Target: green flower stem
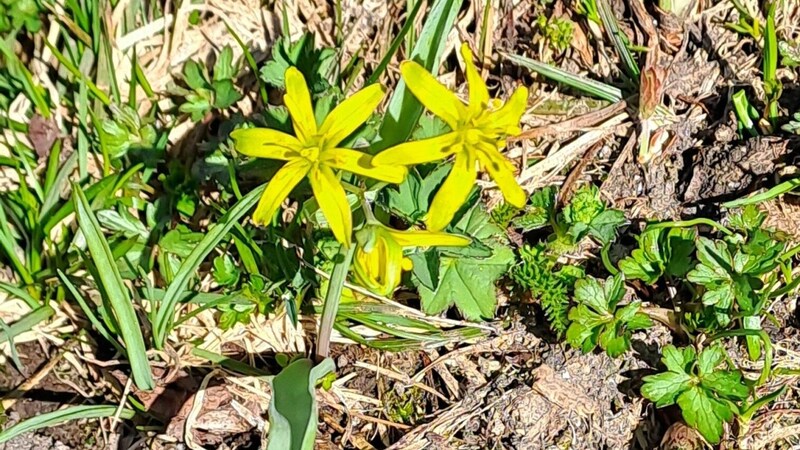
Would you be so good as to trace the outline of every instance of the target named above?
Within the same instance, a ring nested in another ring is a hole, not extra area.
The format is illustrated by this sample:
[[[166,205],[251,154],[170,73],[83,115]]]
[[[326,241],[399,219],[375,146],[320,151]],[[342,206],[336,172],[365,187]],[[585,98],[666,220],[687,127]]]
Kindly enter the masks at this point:
[[[324,302],[322,317],[318,334],[316,355],[319,362],[328,356],[330,348],[330,339],[335,320],[337,313],[342,291],[348,274],[355,249],[355,244],[348,248],[342,245],[337,255],[337,261],[332,272]]]
[[[601,257],[603,264],[608,272],[612,275],[618,275],[619,271],[613,264],[610,259],[609,254],[610,245],[604,245],[601,250]]]
[[[753,336],[759,337],[763,344],[764,348],[764,361],[761,374],[755,386],[760,386],[767,382],[771,372],[771,368],[773,357],[773,348],[768,335],[764,330],[755,330],[737,329],[735,330],[729,330],[720,332],[710,337],[709,343],[722,338],[732,337]]]
[[[696,219],[681,221],[670,221],[657,223],[648,225],[648,229],[677,228],[685,228],[694,227],[700,225],[707,225],[729,236],[734,234],[732,231],[719,223],[710,219],[704,218],[696,218]]]

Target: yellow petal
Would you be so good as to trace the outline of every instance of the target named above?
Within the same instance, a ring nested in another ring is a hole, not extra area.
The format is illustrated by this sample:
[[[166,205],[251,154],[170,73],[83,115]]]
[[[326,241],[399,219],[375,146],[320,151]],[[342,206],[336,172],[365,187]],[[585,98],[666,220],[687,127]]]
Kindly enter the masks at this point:
[[[506,202],[520,209],[525,206],[528,197],[525,191],[520,187],[515,178],[513,165],[495,149],[487,146],[479,150],[478,156],[484,168],[489,174],[492,179],[496,182],[504,197]]]
[[[309,175],[309,180],[315,197],[336,239],[341,243],[349,247],[351,242],[352,226],[352,218],[350,206],[347,200],[346,194],[334,172],[328,166],[320,165],[318,168],[312,169]]]
[[[294,159],[285,164],[273,177],[270,181],[253,214],[253,221],[257,224],[269,224],[276,211],[292,190],[308,173],[310,166],[306,160],[300,159]]]
[[[427,228],[432,231],[439,231],[445,228],[452,220],[454,215],[467,199],[476,179],[475,161],[471,155],[463,153],[456,157],[452,170],[436,194],[431,204],[426,221]]]
[[[465,246],[471,244],[471,239],[467,237],[443,232],[421,231],[407,231],[389,230],[389,233],[396,242],[403,247],[420,247],[443,246]]]
[[[458,140],[458,135],[455,133],[448,133],[436,137],[403,143],[385,150],[377,154],[372,161],[373,164],[382,166],[389,165],[402,165],[407,166],[430,162],[444,159],[451,155],[454,151],[454,145]]]
[[[476,114],[487,107],[490,98],[487,87],[473,61],[473,55],[468,44],[466,42],[461,45],[461,53],[465,63],[465,69],[469,92],[469,108],[472,113]]]
[[[391,294],[401,282],[403,266],[403,250],[382,227],[374,227],[375,243],[368,249],[359,245],[355,253],[353,267],[356,281],[376,294],[387,296]]]
[[[284,102],[290,114],[295,132],[300,141],[305,142],[317,133],[317,126],[312,106],[310,94],[305,80],[301,72],[296,67],[289,67],[285,73],[286,94],[284,97]]]
[[[374,160],[371,155],[358,151],[349,149],[338,148],[324,151],[320,158],[323,163],[335,168],[340,169],[356,174],[382,181],[398,184],[402,182],[407,174],[407,170],[404,166],[396,165],[374,165]]]
[[[426,108],[446,122],[452,129],[456,128],[460,118],[466,116],[466,108],[456,95],[443,85],[422,66],[412,61],[404,61],[400,68],[403,79],[409,89],[414,95]]]
[[[527,107],[528,90],[524,87],[519,87],[511,96],[509,99],[500,109],[489,114],[488,119],[490,126],[504,130],[505,134],[511,136],[518,135],[521,131],[519,125],[521,118]]]
[[[352,133],[368,119],[370,115],[374,112],[384,95],[384,89],[378,84],[373,84],[363,89],[346,99],[341,103],[329,114],[320,128],[319,132],[324,138],[327,146],[334,146],[338,144]]]
[[[238,129],[232,132],[230,136],[234,140],[237,151],[245,155],[253,157],[262,158],[284,160],[288,160],[300,150],[301,144],[295,137],[276,130],[263,128],[252,128],[248,129]]]

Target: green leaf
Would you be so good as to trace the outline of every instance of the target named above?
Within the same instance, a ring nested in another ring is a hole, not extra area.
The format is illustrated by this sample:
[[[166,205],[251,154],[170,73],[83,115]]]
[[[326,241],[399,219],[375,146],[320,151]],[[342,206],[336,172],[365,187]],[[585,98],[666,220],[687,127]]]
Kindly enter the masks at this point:
[[[418,282],[430,290],[435,290],[439,282],[439,272],[440,262],[439,253],[435,250],[428,250],[423,252],[416,252],[409,255],[413,265],[412,273]]]
[[[725,351],[720,346],[716,345],[711,347],[708,347],[700,353],[697,360],[699,372],[701,376],[712,373],[715,369],[725,358]]]
[[[573,346],[581,349],[585,352],[592,350],[597,343],[612,357],[618,357],[630,348],[632,330],[650,327],[652,323],[644,314],[639,313],[641,302],[634,302],[615,311],[617,305],[624,295],[624,282],[621,274],[609,278],[602,284],[591,276],[578,280],[575,284],[575,299],[578,305],[570,310],[569,317],[572,322],[567,332],[567,340]]]
[[[213,106],[218,109],[224,109],[233,105],[243,97],[236,89],[232,80],[225,79],[213,82],[214,97]]]
[[[590,234],[599,240],[602,244],[606,244],[610,242],[615,238],[617,229],[625,223],[625,217],[622,211],[611,209],[607,209],[594,218],[589,225]]]
[[[115,405],[82,405],[78,406],[73,406],[47,413],[37,415],[14,425],[0,432],[0,444],[7,442],[16,437],[44,428],[53,427],[74,420],[114,417],[119,411],[119,417],[123,419],[132,419],[134,416],[134,411],[127,409],[120,409]]]
[[[218,56],[214,66],[213,75],[213,81],[232,80],[235,78],[237,69],[233,62],[233,51],[230,45],[225,45],[225,46]]]
[[[287,366],[276,376],[270,380],[272,395],[269,406],[270,426],[267,450],[313,450],[317,427],[318,416],[315,389],[318,380],[335,370],[334,362],[328,357],[315,367],[310,359],[303,358],[295,361]]]
[[[547,64],[522,56],[501,52],[500,53],[504,58],[520,66],[528,69],[544,77],[573,88],[586,94],[614,103],[621,101],[624,98],[621,90],[617,87],[571,73],[557,67]]]
[[[489,254],[477,254],[474,250],[480,247],[473,246],[471,250],[455,249],[441,249],[440,265],[438,269],[439,282],[434,289],[417,279],[423,310],[429,314],[438,314],[454,304],[470,321],[493,317],[496,299],[493,287],[496,280],[505,274],[513,259],[513,252],[506,244],[503,230],[492,223],[489,216],[480,204],[476,204],[460,219],[454,228],[460,233],[470,236],[476,244],[487,250]]]
[[[643,377],[644,384],[641,389],[642,395],[655,403],[657,407],[664,407],[676,403],[680,394],[690,387],[691,376],[685,373],[671,371]]]
[[[585,304],[592,308],[596,312],[601,313],[609,311],[608,303],[605,295],[604,288],[596,278],[589,276],[588,277],[577,281],[575,285],[575,300],[579,303]]]
[[[685,391],[678,397],[677,402],[681,409],[683,417],[687,424],[699,431],[704,438],[712,444],[716,444],[720,442],[724,430],[723,423],[733,420],[733,413],[728,405],[721,401],[707,395],[706,391],[700,387],[694,386]]]
[[[232,257],[226,254],[214,258],[213,263],[213,272],[212,270],[213,277],[217,283],[223,286],[233,286],[238,282],[241,272],[235,263]]]
[[[685,347],[682,349],[678,349],[673,345],[667,345],[662,352],[662,361],[670,371],[681,373],[690,373],[691,367],[696,358],[696,353],[694,347]]]
[[[693,262],[691,256],[695,249],[694,241],[696,234],[694,230],[683,228],[676,228],[670,230],[667,234],[667,243],[669,250],[669,258],[664,272],[676,278],[683,278],[691,270]]]
[[[741,401],[746,399],[750,395],[750,390],[742,379],[741,373],[737,371],[723,371],[721,370],[701,376],[701,385],[708,390],[714,391],[718,395],[736,401]]]
[[[98,284],[105,299],[113,311],[130,362],[133,379],[137,387],[142,390],[152,390],[155,385],[151,374],[142,332],[142,328],[137,318],[129,292],[121,277],[113,255],[97,220],[80,186],[73,183],[72,188],[72,199],[79,227],[85,238],[92,261],[98,269]]]
[[[190,88],[195,91],[206,90],[210,90],[211,88],[206,75],[201,65],[193,60],[187,60],[183,69],[183,76],[185,81]]]
[[[395,188],[386,188],[381,191],[381,202],[392,212],[411,224],[419,222],[427,213],[432,195],[442,183],[449,172],[451,164],[441,164],[423,178],[417,170],[412,170],[403,182]]]
[[[521,228],[523,232],[527,232],[544,227],[551,223],[555,216],[555,202],[557,190],[554,186],[548,186],[533,193],[530,199],[530,205],[525,208],[525,213],[521,216],[513,220],[512,223],[516,228]]]
[[[506,273],[514,258],[513,252],[506,246],[498,245],[493,247],[493,255],[488,258],[461,258],[442,257],[439,270],[440,282],[435,290],[430,290],[420,283],[418,287],[421,299],[423,311],[431,315],[441,313],[449,307],[455,305],[466,319],[473,320],[493,318],[496,304],[495,282]]]

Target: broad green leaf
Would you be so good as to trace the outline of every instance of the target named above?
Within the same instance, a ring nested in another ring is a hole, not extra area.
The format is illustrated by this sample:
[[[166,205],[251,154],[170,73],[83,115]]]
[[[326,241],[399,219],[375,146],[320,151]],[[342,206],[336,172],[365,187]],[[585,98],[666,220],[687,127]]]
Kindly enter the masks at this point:
[[[238,282],[241,272],[231,256],[226,254],[214,258],[213,263],[213,269],[212,274],[215,281],[222,286],[233,286]]]
[[[607,209],[599,214],[590,222],[589,227],[590,234],[600,241],[601,243],[606,244],[614,240],[618,228],[625,223],[625,217],[623,212],[615,209]]]
[[[439,283],[435,290],[429,289],[421,283],[418,285],[423,311],[431,315],[441,313],[449,307],[455,305],[466,319],[473,320],[485,319],[494,317],[496,302],[495,282],[506,273],[514,258],[513,252],[506,245],[494,245],[492,249],[492,255],[488,258],[442,257],[439,272]]]
[[[590,307],[598,313],[607,312],[609,311],[608,304],[606,300],[604,288],[596,278],[589,276],[588,277],[577,281],[574,290],[576,302],[588,305]]]
[[[677,402],[681,409],[683,417],[687,424],[699,431],[703,437],[711,443],[716,444],[720,442],[723,432],[723,423],[733,420],[733,413],[728,405],[707,395],[706,391],[700,387],[694,386],[685,391],[678,397]]]
[[[316,366],[310,359],[303,358],[295,361],[286,367],[270,381],[272,396],[269,407],[270,426],[267,450],[313,450],[317,427],[318,413],[315,392],[317,381],[336,369],[333,362],[329,357]]]
[[[16,437],[44,428],[56,426],[67,422],[73,420],[89,419],[111,417],[115,416],[119,408],[115,405],[82,405],[80,406],[74,406],[47,413],[41,414],[25,420],[10,427],[0,432],[0,444],[4,443]],[[130,419],[134,417],[134,411],[127,409],[121,409],[118,416],[123,419]]]
[[[693,229],[681,228],[677,228],[669,231],[667,235],[667,243],[669,250],[669,258],[665,270],[669,274],[674,277],[679,278],[684,277],[692,267],[693,261],[691,256],[695,249],[694,241],[696,234]]]
[[[603,332],[599,335],[598,343],[606,352],[610,357],[615,358],[625,353],[630,347],[630,336],[624,332],[618,333],[616,324],[608,324]]]
[[[676,348],[674,345],[667,345],[662,352],[662,361],[670,371],[681,373],[689,373],[692,363],[694,363],[696,356],[695,349],[692,347],[685,347],[681,349]]]
[[[679,395],[689,388],[690,384],[691,378],[688,374],[671,371],[653,375],[645,376],[643,379],[644,383],[641,389],[642,396],[656,403],[657,408],[675,404]]]
[[[79,226],[84,236],[94,264],[98,269],[98,284],[115,317],[131,366],[133,378],[137,387],[142,390],[148,390],[153,389],[155,385],[151,374],[142,332],[142,328],[137,318],[129,292],[121,277],[110,248],[102,232],[99,224],[80,186],[72,184],[72,198]]]
[[[750,390],[744,383],[740,372],[736,371],[728,371],[721,370],[701,376],[701,384],[705,389],[713,391],[718,395],[736,401],[744,400],[749,396]]]
[[[701,376],[705,376],[714,372],[716,368],[725,358],[725,352],[718,344],[705,349],[699,354],[697,359],[699,372]]]
[[[439,282],[439,273],[440,261],[439,254],[434,248],[423,252],[418,251],[409,255],[413,265],[413,275],[421,284],[430,290],[435,290]]]
[[[213,81],[230,80],[234,79],[236,75],[236,68],[233,61],[233,51],[230,45],[226,45],[219,54],[215,63],[213,72]]]
[[[413,50],[409,54],[408,59],[415,61],[434,75],[438,73],[440,63],[447,41],[447,37],[464,0],[436,0],[431,7]],[[372,152],[376,152],[407,140],[416,126],[422,113],[423,108],[421,104],[406,87],[405,83],[401,78],[390,99],[379,134],[380,138]]]

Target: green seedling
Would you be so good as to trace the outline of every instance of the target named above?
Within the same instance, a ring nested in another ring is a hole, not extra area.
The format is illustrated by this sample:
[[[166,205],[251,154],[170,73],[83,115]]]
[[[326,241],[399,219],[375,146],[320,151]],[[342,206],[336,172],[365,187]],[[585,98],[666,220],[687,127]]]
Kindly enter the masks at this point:
[[[213,110],[221,110],[229,107],[241,99],[242,95],[236,88],[234,82],[240,70],[240,62],[233,62],[233,52],[231,46],[225,46],[218,56],[213,69],[213,75],[210,75],[204,65],[192,60],[187,61],[184,65],[181,77],[186,87],[175,85],[170,89],[173,94],[184,99],[179,108],[180,112],[189,113],[192,121],[199,121]]]
[[[620,274],[607,279],[603,283],[590,276],[575,282],[575,301],[578,305],[570,310],[569,318],[572,322],[566,334],[567,343],[586,352],[592,351],[598,346],[612,357],[618,357],[630,349],[632,331],[646,329],[652,326],[652,320],[641,311],[641,301],[635,301],[623,306],[618,305],[625,295],[624,280]]]
[[[737,404],[741,404],[750,394],[750,390],[745,383],[740,371],[729,367],[720,368],[726,358],[724,350],[719,346],[708,347],[698,354],[693,347],[677,348],[671,344],[663,349],[662,362],[668,371],[644,377],[644,384],[641,389],[642,395],[655,403],[657,407],[664,407],[677,403],[687,424],[699,431],[706,440],[714,444],[719,443],[722,438],[724,423],[731,422],[738,411]]]

